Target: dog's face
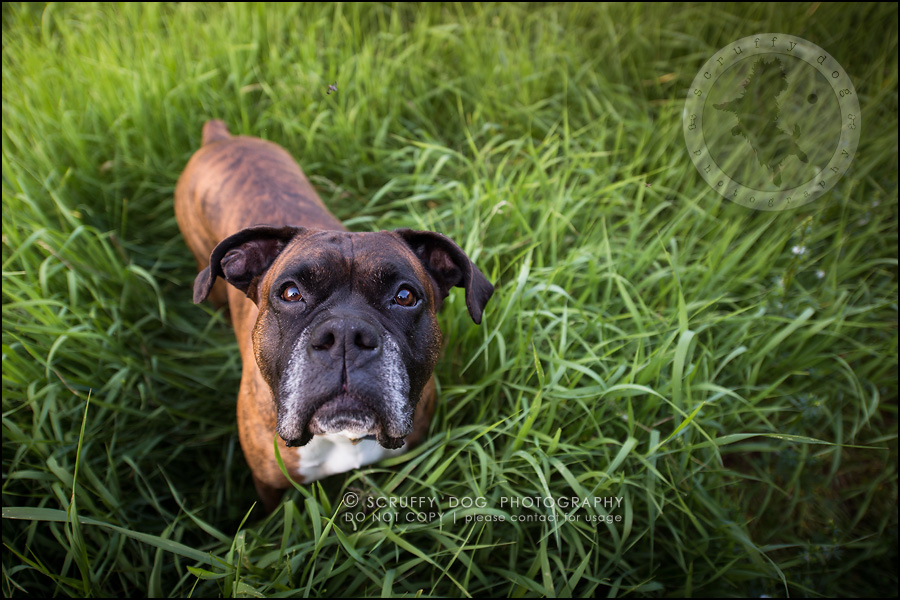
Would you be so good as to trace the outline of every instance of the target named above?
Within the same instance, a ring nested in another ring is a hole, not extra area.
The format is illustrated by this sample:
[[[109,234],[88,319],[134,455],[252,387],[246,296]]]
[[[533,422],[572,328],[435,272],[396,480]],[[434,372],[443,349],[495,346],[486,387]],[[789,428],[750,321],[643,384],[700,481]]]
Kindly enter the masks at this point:
[[[204,300],[218,275],[246,293],[260,308],[253,332],[254,350],[258,366],[270,388],[277,407],[277,433],[291,446],[303,446],[316,435],[342,433],[353,440],[373,436],[384,448],[399,448],[412,429],[414,410],[440,352],[441,336],[435,314],[452,286],[465,287],[468,312],[477,324],[494,288],[456,244],[438,233],[407,230],[355,233],[294,228],[250,227],[228,238],[215,247],[208,266],[195,280],[194,301]]]

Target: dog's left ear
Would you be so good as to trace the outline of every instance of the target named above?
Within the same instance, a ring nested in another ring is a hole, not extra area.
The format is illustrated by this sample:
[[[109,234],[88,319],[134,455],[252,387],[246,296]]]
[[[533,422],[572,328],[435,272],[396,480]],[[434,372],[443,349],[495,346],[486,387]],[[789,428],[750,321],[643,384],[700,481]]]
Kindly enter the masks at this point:
[[[481,324],[483,310],[492,295],[494,289],[492,285],[462,250],[451,240],[440,233],[407,229],[398,229],[393,232],[403,239],[418,257],[434,282],[437,293],[437,309],[448,294],[450,288],[456,286],[464,288],[467,308],[471,317],[476,324]]]
[[[229,283],[242,291],[257,304],[256,287],[259,276],[265,272],[285,247],[303,228],[289,227],[254,226],[242,230],[230,236],[218,244],[211,253],[209,266],[201,271],[195,279],[193,294],[194,303],[201,303],[209,294],[217,277],[222,277]]]

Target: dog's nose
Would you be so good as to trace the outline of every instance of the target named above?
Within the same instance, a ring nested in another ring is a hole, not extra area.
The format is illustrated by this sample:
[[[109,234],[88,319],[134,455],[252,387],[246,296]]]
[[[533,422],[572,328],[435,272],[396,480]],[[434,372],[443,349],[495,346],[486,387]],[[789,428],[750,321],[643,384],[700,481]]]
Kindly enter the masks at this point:
[[[332,364],[336,361],[343,360],[349,365],[360,366],[380,354],[382,345],[381,335],[373,324],[358,318],[334,317],[322,322],[316,326],[311,333],[308,349],[311,356],[324,364]]]

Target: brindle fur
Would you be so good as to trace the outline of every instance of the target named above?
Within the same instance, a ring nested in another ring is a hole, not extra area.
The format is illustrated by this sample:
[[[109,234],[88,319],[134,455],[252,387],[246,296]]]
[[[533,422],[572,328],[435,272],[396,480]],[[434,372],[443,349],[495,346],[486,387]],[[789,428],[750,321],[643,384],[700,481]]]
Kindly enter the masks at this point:
[[[277,465],[273,443],[277,414],[270,387],[258,364],[261,351],[269,342],[261,332],[265,330],[265,319],[257,326],[256,341],[253,332],[261,310],[251,298],[266,297],[268,289],[256,289],[260,281],[245,282],[246,292],[216,279],[216,270],[210,271],[212,254],[219,243],[246,228],[261,224],[276,227],[301,227],[313,230],[327,230],[342,238],[346,229],[327,209],[293,158],[278,145],[257,138],[231,136],[222,121],[209,121],[203,128],[203,145],[190,160],[176,186],[175,207],[177,221],[201,271],[194,296],[207,297],[218,307],[227,306],[237,339],[242,360],[242,375],[237,405],[238,425],[241,444],[258,492],[267,510],[272,512],[290,483]],[[430,233],[406,231],[402,233],[365,234],[391,236],[366,247],[373,264],[359,263],[362,268],[377,269],[380,247],[391,245],[390,238],[405,241],[410,256],[421,259],[429,272],[423,275],[434,283],[435,294],[429,293],[432,312],[438,309],[448,286],[440,277],[460,277],[442,252],[432,251],[425,238]],[[412,432],[404,439],[409,447],[419,443],[426,434],[436,403],[434,378],[430,376],[433,360],[429,359],[427,379],[414,413]],[[494,289],[473,265],[467,281],[448,284],[467,287],[466,301],[474,320],[480,323],[481,311]],[[304,483],[298,472],[299,454],[279,447],[287,471],[297,482]],[[308,264],[316,265],[315,244],[306,244],[304,258]],[[323,263],[320,268],[333,271],[341,266]],[[338,277],[351,277],[352,273],[342,273]],[[436,358],[439,340],[433,352]]]

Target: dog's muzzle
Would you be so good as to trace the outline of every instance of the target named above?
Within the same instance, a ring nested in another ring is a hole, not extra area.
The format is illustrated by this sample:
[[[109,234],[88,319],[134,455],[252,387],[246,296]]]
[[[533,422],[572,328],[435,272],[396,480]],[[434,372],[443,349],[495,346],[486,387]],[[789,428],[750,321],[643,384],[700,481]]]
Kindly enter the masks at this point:
[[[333,316],[304,330],[294,347],[282,378],[277,400],[278,413],[276,430],[289,446],[305,446],[314,436],[346,432],[355,439],[373,436],[381,446],[391,449],[401,447],[412,428],[412,416],[416,404],[409,399],[409,380],[399,347],[391,335],[367,320],[354,317]]]

